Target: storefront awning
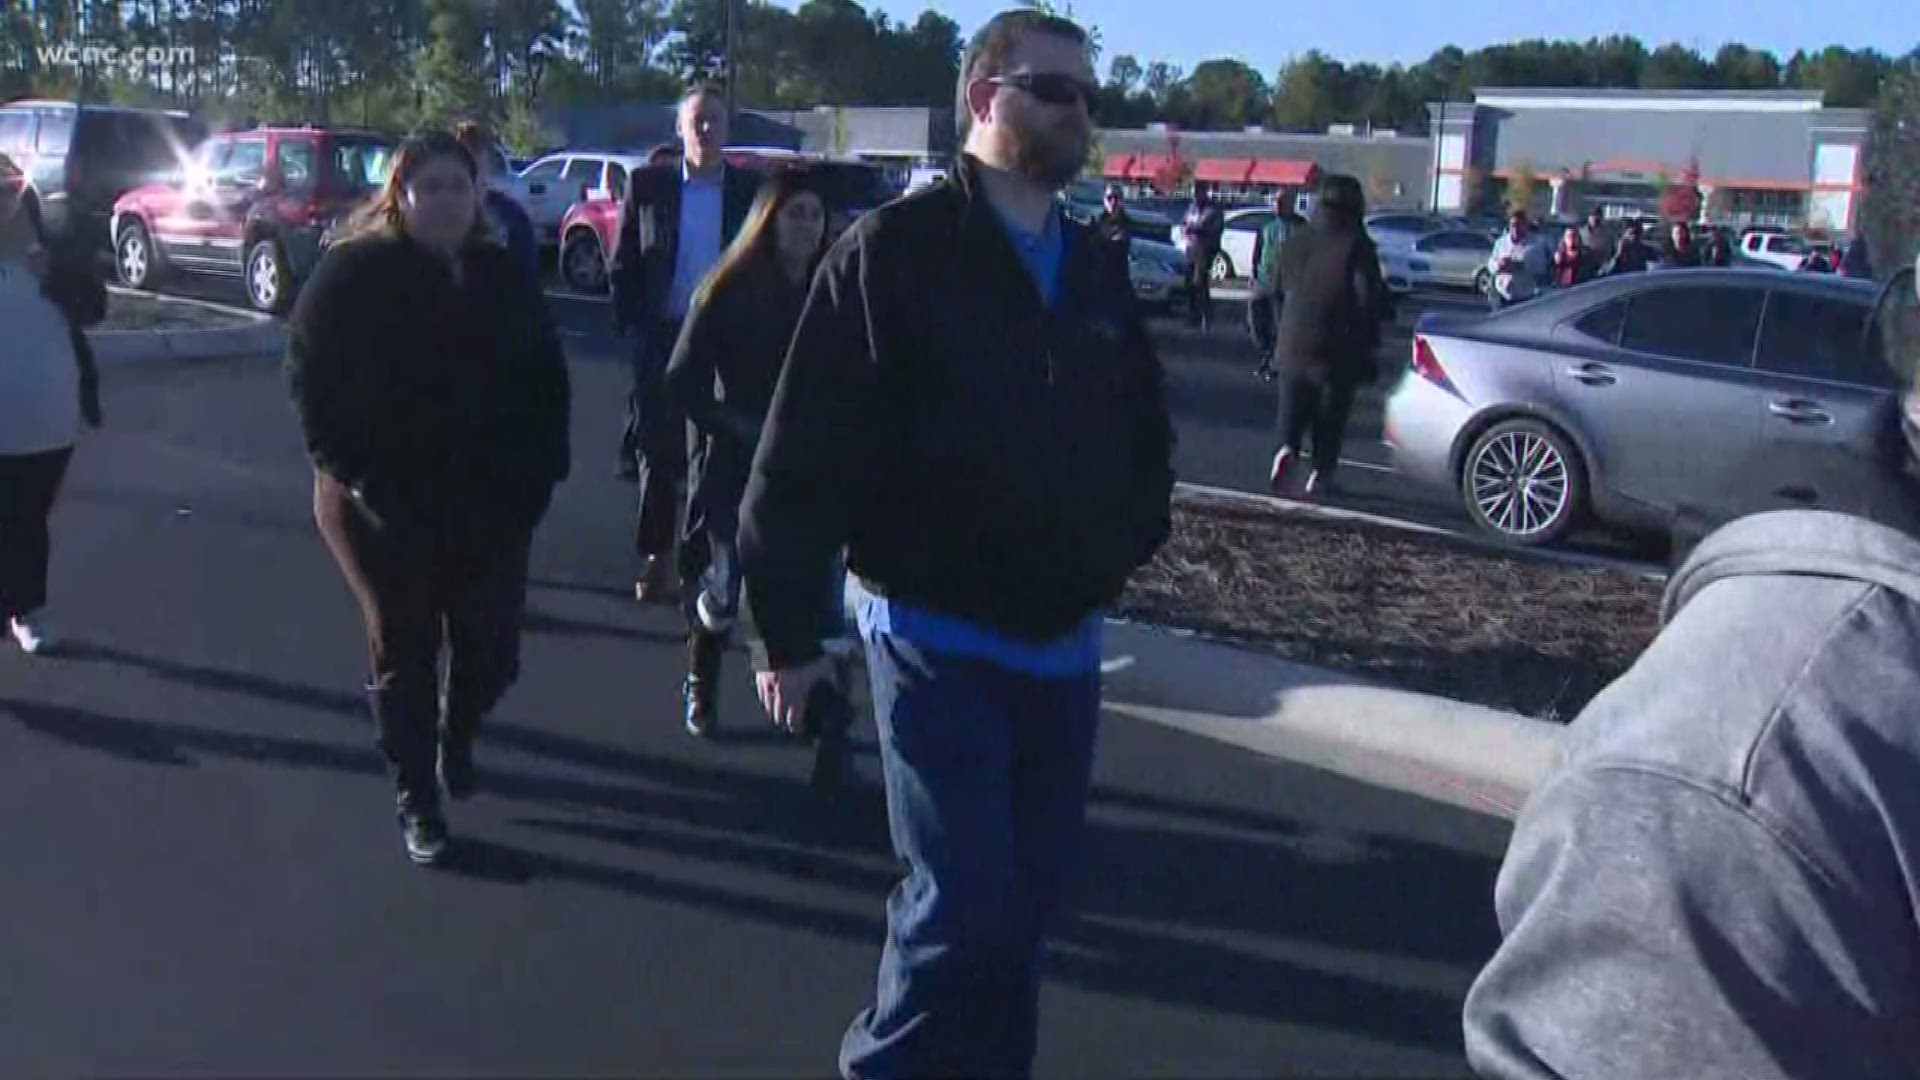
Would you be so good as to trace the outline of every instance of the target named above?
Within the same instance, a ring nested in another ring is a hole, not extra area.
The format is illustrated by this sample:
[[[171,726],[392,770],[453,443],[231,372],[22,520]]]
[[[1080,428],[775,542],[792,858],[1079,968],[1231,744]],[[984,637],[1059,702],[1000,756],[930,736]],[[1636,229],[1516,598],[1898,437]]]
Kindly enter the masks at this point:
[[[1161,173],[1168,170],[1173,163],[1173,156],[1164,154],[1140,154],[1134,157],[1128,176],[1129,179],[1144,180],[1152,180]]]
[[[1241,184],[1247,183],[1256,163],[1254,159],[1231,159],[1205,158],[1197,163],[1194,173],[1194,180],[1214,183]]]
[[[1137,155],[1129,153],[1114,153],[1106,156],[1102,173],[1103,177],[1110,179],[1130,179],[1130,170],[1136,159]]]
[[[1261,159],[1254,164],[1249,182],[1290,187],[1309,187],[1317,181],[1319,170],[1314,162],[1271,159]]]

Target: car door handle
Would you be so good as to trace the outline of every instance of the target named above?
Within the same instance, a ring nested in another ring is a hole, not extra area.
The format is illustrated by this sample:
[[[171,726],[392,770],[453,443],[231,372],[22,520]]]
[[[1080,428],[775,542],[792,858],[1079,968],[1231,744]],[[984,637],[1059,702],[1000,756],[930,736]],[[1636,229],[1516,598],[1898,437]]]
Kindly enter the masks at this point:
[[[1567,368],[1567,374],[1576,380],[1591,386],[1610,386],[1616,384],[1618,379],[1605,365],[1597,363],[1586,363]]]
[[[1771,401],[1768,407],[1771,414],[1791,423],[1802,424],[1831,424],[1835,421],[1832,415],[1819,408],[1818,403],[1799,399]]]

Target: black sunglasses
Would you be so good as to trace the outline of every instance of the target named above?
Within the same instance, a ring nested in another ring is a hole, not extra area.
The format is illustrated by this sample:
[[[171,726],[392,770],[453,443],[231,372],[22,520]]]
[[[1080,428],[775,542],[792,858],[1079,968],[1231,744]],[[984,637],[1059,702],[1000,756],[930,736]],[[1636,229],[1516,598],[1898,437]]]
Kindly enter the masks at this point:
[[[1055,106],[1071,106],[1077,102],[1085,105],[1090,115],[1097,111],[1098,87],[1089,81],[1065,74],[1048,72],[1024,72],[992,77],[986,80],[992,85],[1020,90],[1047,104]]]

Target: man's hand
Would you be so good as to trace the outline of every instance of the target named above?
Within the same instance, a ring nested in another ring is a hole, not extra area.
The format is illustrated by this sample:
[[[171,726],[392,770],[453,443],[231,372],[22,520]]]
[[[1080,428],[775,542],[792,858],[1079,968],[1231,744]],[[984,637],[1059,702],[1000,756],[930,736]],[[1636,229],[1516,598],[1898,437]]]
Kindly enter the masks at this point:
[[[801,666],[775,671],[760,672],[757,676],[757,687],[760,700],[772,723],[788,731],[796,733],[802,731],[806,708],[813,691],[833,674],[832,657],[823,655]]]

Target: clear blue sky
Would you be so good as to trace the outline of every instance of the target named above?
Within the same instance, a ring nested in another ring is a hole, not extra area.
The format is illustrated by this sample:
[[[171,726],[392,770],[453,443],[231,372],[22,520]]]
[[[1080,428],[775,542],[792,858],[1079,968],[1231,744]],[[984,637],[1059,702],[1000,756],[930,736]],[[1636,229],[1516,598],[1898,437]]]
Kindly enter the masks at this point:
[[[1105,48],[1100,71],[1115,54],[1130,53],[1144,65],[1161,58],[1190,71],[1202,60],[1224,56],[1243,59],[1270,79],[1288,56],[1316,48],[1342,61],[1417,62],[1448,43],[1469,49],[1527,37],[1583,39],[1617,33],[1633,34],[1653,47],[1674,40],[1710,55],[1730,39],[1788,56],[1797,48],[1871,47],[1900,56],[1920,44],[1920,4],[1913,0],[1553,0],[1541,5],[1512,0],[1180,0],[1074,0],[1077,17],[1101,28]],[[910,22],[931,5],[960,24],[964,35],[1015,0],[879,0],[878,6],[895,19]]]

